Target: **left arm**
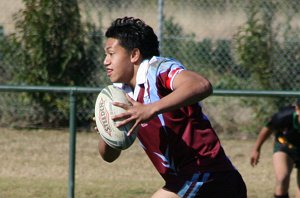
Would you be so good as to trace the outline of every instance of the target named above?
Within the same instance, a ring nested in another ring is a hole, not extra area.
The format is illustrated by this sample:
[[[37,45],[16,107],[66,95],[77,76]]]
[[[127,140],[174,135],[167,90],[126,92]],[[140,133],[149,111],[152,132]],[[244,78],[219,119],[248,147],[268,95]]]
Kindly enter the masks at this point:
[[[127,118],[120,122],[118,126],[123,125],[135,119],[135,123],[131,130],[127,134],[131,134],[134,129],[140,124],[148,121],[155,116],[162,113],[174,110],[175,109],[195,103],[202,100],[207,97],[212,93],[212,86],[210,82],[204,77],[196,73],[196,72],[184,70],[175,76],[173,82],[173,91],[168,95],[153,103],[147,104],[143,104],[135,101],[129,97],[128,98],[132,105],[133,106],[129,106],[121,103],[115,102],[114,105],[121,107],[127,110],[126,112],[115,116],[113,119]]]
[[[211,84],[207,79],[200,75],[194,72],[185,70],[175,76],[173,83],[173,92],[166,96],[160,100],[154,103],[152,103],[152,107],[156,115],[162,113],[169,111],[198,102],[209,96],[212,92],[212,88]]]

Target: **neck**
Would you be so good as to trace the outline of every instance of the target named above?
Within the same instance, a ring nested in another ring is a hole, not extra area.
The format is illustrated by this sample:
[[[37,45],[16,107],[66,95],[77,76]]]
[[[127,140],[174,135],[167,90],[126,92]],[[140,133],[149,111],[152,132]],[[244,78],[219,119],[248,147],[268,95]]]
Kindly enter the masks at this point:
[[[134,69],[133,72],[134,72],[132,77],[129,83],[128,84],[131,88],[133,91],[136,85],[137,72],[139,67],[139,65],[134,65]]]

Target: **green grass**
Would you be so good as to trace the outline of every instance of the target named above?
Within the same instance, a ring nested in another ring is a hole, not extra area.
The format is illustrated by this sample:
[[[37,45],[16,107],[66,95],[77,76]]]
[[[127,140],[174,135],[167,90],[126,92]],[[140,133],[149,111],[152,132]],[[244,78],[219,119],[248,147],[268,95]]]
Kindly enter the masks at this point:
[[[68,130],[59,131],[27,130],[12,130],[0,128],[0,198],[63,198],[67,197],[68,190],[69,146],[69,135]],[[98,136],[96,133],[82,133],[77,134],[75,177],[75,197],[80,198],[149,198],[158,189],[163,185],[163,181],[153,167],[151,163],[137,143],[123,153],[117,161],[112,163],[106,163],[100,158],[97,150]],[[271,198],[273,194],[274,182],[274,177],[272,165],[272,140],[268,141],[263,147],[263,151],[260,162],[256,168],[250,167],[249,160],[251,149],[254,143],[254,139],[242,140],[221,138],[225,150],[231,160],[242,175],[247,185],[249,198]],[[295,170],[292,174],[290,196],[294,197],[295,181]]]

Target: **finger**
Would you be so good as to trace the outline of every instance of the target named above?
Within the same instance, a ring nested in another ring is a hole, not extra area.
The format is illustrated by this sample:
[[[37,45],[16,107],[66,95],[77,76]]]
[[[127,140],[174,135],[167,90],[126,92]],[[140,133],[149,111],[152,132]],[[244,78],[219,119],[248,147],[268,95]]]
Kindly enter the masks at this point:
[[[130,136],[134,131],[135,133],[135,130],[138,126],[138,122],[135,122],[134,126],[128,131],[127,136]]]
[[[255,159],[256,158],[252,157],[250,159],[250,164],[253,165],[255,161]]]
[[[116,127],[119,127],[125,125],[130,122],[134,120],[134,118],[130,117],[128,117],[128,118],[118,122],[117,124],[116,122]]]
[[[127,112],[123,112],[125,113],[121,113],[116,115],[111,116],[111,119],[115,121],[119,119],[125,119],[131,116],[131,114]]]
[[[251,164],[253,167],[257,165],[258,161],[259,160],[253,159],[252,158]]]
[[[120,102],[112,102],[112,105],[123,108],[123,109],[127,110],[128,109],[128,105]]]

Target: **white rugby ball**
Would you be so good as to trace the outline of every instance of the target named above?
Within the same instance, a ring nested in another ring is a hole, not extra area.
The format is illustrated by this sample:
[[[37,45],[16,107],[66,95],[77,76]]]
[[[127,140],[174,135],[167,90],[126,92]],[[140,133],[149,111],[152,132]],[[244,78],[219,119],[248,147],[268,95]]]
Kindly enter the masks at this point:
[[[110,85],[102,89],[97,98],[95,106],[95,117],[96,125],[100,135],[107,144],[115,149],[124,150],[128,148],[132,145],[135,140],[137,135],[136,131],[129,136],[127,136],[128,131],[130,130],[133,125],[133,122],[131,122],[118,128],[116,125],[119,121],[112,121],[111,116],[117,115],[126,111],[124,109],[113,105],[112,102],[120,102],[125,104],[129,104],[124,91],[112,85]]]

